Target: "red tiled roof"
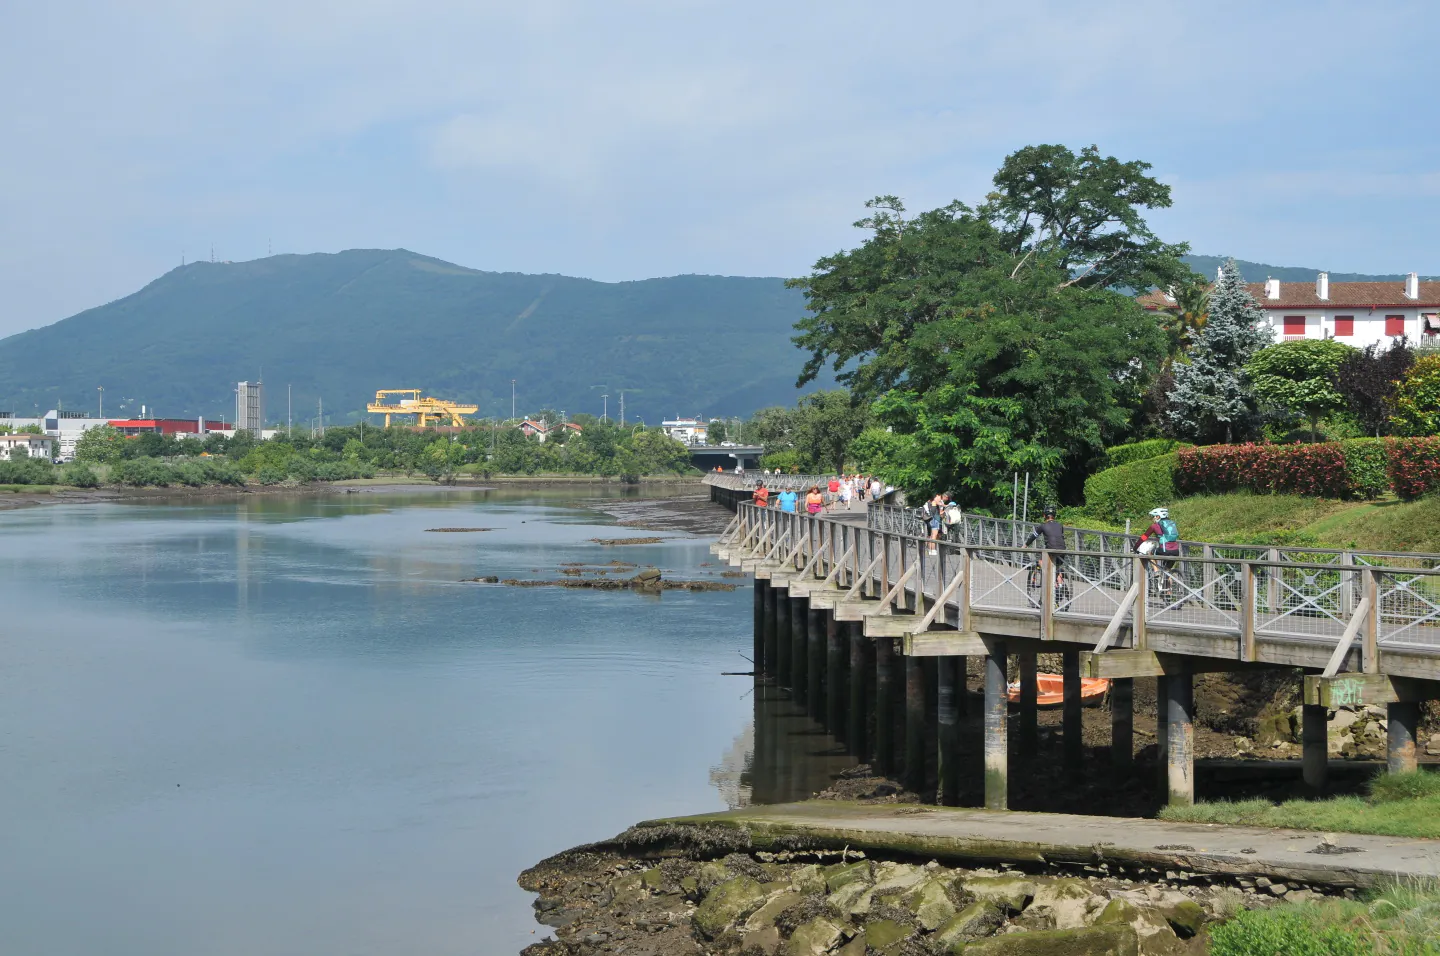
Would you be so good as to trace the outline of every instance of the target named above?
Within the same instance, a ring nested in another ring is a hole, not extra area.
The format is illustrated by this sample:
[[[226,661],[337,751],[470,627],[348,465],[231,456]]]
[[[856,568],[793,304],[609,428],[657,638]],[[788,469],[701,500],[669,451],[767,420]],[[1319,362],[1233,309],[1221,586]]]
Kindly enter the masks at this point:
[[[1314,282],[1281,282],[1279,299],[1266,298],[1264,283],[1248,283],[1247,288],[1260,306],[1268,310],[1294,309],[1395,308],[1440,308],[1440,281],[1422,281],[1418,283],[1418,297],[1410,300],[1404,296],[1404,281],[1382,282],[1330,282],[1328,299],[1320,300]],[[1148,310],[1174,308],[1175,304],[1157,290],[1138,297],[1138,302]]]

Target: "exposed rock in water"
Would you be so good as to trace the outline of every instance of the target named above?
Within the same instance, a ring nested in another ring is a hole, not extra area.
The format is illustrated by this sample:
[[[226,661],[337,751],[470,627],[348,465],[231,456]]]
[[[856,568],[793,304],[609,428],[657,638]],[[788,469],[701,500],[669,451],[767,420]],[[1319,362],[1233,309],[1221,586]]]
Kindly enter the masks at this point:
[[[494,528],[482,527],[439,527],[435,528],[426,529],[427,532],[459,533],[478,532],[486,532],[495,530]]]
[[[525,588],[552,587],[617,591],[630,590],[652,593],[667,590],[708,591],[734,591],[738,585],[725,582],[690,580],[666,580],[658,569],[646,569],[631,577],[621,579],[605,577],[587,578],[576,568],[563,568],[559,572],[569,576],[556,580],[532,579],[500,579],[492,577],[466,579],[470,582],[498,583],[508,586]]]
[[[611,539],[594,538],[589,541],[605,546],[644,545],[660,543],[668,539],[658,536],[638,537]]]

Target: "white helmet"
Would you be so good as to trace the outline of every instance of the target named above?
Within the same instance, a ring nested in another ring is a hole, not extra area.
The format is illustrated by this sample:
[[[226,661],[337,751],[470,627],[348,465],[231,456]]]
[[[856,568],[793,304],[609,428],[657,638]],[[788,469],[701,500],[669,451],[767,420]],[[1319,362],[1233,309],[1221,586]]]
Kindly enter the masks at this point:
[[[1168,509],[1162,507],[1154,509],[1149,512],[1149,516],[1159,519],[1169,519],[1169,514]]]

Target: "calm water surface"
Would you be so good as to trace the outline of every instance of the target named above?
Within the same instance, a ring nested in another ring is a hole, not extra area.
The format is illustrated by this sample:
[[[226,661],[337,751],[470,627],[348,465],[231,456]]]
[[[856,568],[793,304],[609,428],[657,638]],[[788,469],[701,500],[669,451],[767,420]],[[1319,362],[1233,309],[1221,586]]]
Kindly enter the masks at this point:
[[[820,786],[842,764],[829,741],[772,694],[756,699],[749,680],[720,673],[748,669],[752,592],[636,594],[468,585],[460,579],[486,575],[554,578],[560,562],[638,561],[689,579],[717,572],[704,540],[678,537],[656,545],[604,548],[586,539],[630,535],[568,493],[370,494],[188,506],[124,504],[44,507],[0,514],[0,952],[8,956],[185,956],[514,953],[541,935],[515,875],[550,852],[609,835],[644,817],[718,809],[751,799],[787,799]],[[752,755],[756,714],[771,741],[778,719],[786,744]],[[483,526],[485,534],[426,533],[437,526]]]

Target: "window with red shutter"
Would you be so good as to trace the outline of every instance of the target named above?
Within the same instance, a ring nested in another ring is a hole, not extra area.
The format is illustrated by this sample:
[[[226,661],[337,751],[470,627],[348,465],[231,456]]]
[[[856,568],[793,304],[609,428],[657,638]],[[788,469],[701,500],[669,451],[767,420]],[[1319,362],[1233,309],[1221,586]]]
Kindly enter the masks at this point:
[[[1354,316],[1336,316],[1334,322],[1335,323],[1334,334],[1337,337],[1353,337],[1354,333]]]
[[[1387,315],[1385,318],[1385,334],[1389,336],[1400,336],[1405,334],[1404,315]]]
[[[1303,316],[1285,316],[1283,320],[1283,333],[1288,336],[1304,336],[1306,331],[1306,318]]]

